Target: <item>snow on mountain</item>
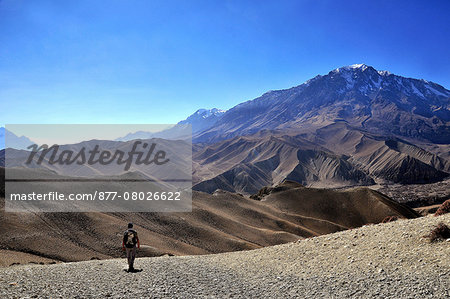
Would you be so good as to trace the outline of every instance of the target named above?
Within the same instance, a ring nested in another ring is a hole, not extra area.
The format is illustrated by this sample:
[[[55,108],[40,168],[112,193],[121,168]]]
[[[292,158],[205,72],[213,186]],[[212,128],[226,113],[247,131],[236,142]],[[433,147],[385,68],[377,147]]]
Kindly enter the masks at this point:
[[[436,83],[419,79],[407,78],[393,74],[387,71],[379,71],[370,66],[363,64],[356,64],[331,70],[327,75],[319,75],[301,85],[287,89],[267,92],[260,97],[237,105],[223,114],[208,128],[196,136],[195,140],[199,142],[211,142],[225,139],[240,135],[252,134],[263,129],[305,128],[310,126],[319,127],[338,121],[345,121],[351,125],[365,129],[374,133],[404,137],[437,143],[450,143],[450,91]]]
[[[192,119],[196,117],[196,116],[200,117],[204,119],[211,117],[211,116],[216,117],[220,116],[221,115],[227,111],[215,108],[211,108],[213,109],[201,109],[197,110],[194,114],[188,117],[188,119]]]
[[[197,133],[209,128],[217,122],[222,116],[226,111],[221,109],[214,108],[210,109],[199,109],[194,113],[184,120],[179,122],[178,125],[191,124],[193,133]]]
[[[200,109],[195,112],[187,118],[179,122],[173,127],[163,131],[154,133],[150,132],[141,131],[130,133],[123,137],[117,138],[116,141],[127,141],[137,139],[149,139],[153,138],[176,139],[184,139],[191,134],[191,128],[192,130],[192,134],[198,133],[204,130],[210,128],[227,111],[215,108],[210,109]]]

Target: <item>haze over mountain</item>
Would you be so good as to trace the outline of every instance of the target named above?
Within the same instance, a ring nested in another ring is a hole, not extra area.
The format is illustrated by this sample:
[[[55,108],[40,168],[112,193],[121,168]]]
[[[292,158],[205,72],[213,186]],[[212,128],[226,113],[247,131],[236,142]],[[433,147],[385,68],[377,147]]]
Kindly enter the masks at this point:
[[[18,149],[25,149],[29,146],[35,143],[28,138],[24,136],[20,136],[20,137],[2,127],[0,127],[0,149],[4,149],[5,147],[6,140],[7,138],[8,147]]]
[[[57,175],[92,178],[99,176],[108,176],[127,175],[134,173],[148,179],[178,179],[191,177],[191,144],[182,140],[169,140],[154,138],[146,141],[148,141],[148,147],[144,148],[142,143],[136,146],[136,150],[151,154],[148,163],[131,163],[130,168],[126,170],[123,163],[118,163],[118,159],[114,159],[109,163],[76,163],[72,161],[82,161],[82,158],[75,159],[76,155],[83,151],[86,158],[89,156],[89,152],[98,146],[98,151],[106,151],[111,153],[111,157],[117,150],[128,154],[134,147],[134,141],[121,142],[117,141],[101,140],[93,140],[72,144],[59,145],[59,148],[54,152],[58,153],[52,158],[53,149],[45,153],[41,152],[31,155],[29,150],[20,150],[12,149],[0,150],[0,161],[7,155],[6,163],[0,165],[12,168],[16,167],[46,170]],[[158,164],[151,162],[158,151],[164,151],[164,159],[168,158],[170,163]],[[70,152],[72,163],[55,163],[52,159],[57,160],[64,151]],[[20,178],[24,174],[18,174],[16,178]],[[13,175],[13,170],[8,173]],[[153,150],[148,150],[153,146]]]

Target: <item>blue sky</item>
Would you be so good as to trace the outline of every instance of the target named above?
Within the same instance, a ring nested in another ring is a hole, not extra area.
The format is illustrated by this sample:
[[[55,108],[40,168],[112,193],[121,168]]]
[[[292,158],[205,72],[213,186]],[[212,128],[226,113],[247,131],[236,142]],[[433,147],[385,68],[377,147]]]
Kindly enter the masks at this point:
[[[256,97],[269,90],[288,88],[297,85],[318,74],[324,74],[335,68],[356,63],[363,63],[409,77],[424,78],[450,88],[450,23],[449,19],[450,1],[265,1],[114,1],[44,1],[0,0],[0,124],[13,123],[173,123],[185,118],[199,108],[218,108],[227,109],[239,103]]]

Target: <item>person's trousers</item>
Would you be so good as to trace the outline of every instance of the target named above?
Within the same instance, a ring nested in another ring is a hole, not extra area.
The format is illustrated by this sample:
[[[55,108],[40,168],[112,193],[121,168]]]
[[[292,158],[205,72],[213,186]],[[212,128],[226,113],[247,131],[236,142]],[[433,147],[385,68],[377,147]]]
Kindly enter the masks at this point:
[[[136,255],[136,247],[132,247],[134,248],[126,248],[126,251],[128,263],[130,269],[133,269],[133,266]]]

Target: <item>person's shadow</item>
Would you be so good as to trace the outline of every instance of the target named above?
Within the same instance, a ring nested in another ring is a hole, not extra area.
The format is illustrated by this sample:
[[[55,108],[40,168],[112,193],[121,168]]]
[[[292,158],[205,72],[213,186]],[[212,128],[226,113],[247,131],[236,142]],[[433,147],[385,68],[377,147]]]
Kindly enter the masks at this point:
[[[138,273],[143,271],[143,269],[134,269],[132,270],[124,269],[125,272],[130,273]]]

